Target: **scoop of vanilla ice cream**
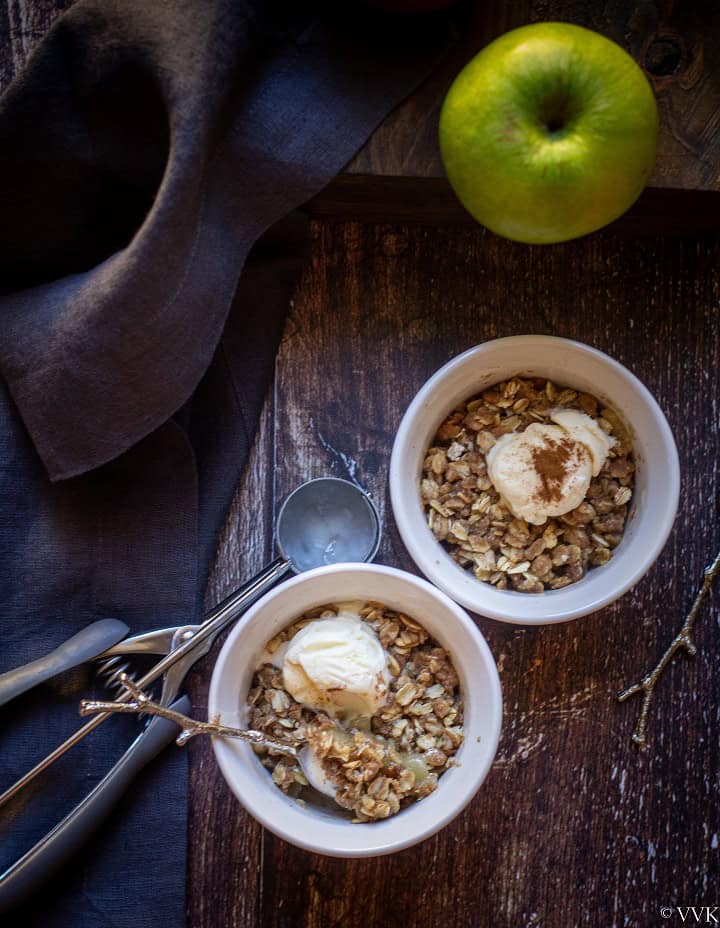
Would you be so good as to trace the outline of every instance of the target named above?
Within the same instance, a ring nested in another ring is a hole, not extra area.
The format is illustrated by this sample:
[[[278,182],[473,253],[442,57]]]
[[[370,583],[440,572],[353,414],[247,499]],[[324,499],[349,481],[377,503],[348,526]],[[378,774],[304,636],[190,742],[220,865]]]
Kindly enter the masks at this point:
[[[591,417],[577,410],[557,407],[549,411],[551,420],[562,427],[574,440],[582,443],[588,448],[592,461],[592,476],[598,476],[605,462],[609,451],[616,443],[615,439],[603,431],[596,421]]]
[[[325,711],[332,715],[370,716],[386,703],[390,678],[385,651],[373,629],[357,615],[342,612],[336,616],[312,621],[292,638],[285,653],[282,667],[284,687],[297,701],[309,708]]]
[[[592,476],[592,459],[586,445],[575,440],[560,426],[532,423],[523,432],[511,433],[500,437],[487,454],[488,476],[514,516],[540,526],[550,517],[562,515],[577,507],[585,498]],[[556,482],[553,498],[548,498],[546,485],[535,461],[536,452],[546,451],[570,440],[571,450],[565,463],[562,479]]]

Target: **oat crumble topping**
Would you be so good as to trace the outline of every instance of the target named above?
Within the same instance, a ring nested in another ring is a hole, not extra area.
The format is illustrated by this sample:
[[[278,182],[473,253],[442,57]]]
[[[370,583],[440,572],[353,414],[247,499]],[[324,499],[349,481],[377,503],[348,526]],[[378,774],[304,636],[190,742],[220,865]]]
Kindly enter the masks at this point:
[[[629,434],[615,410],[603,406],[595,396],[559,386],[545,379],[516,377],[491,387],[457,407],[441,424],[424,459],[420,491],[430,529],[456,563],[472,572],[477,579],[494,585],[497,589],[533,593],[562,588],[580,580],[589,569],[606,564],[622,538],[633,492],[635,467]],[[576,409],[595,419],[601,428],[616,440],[599,475],[593,478],[583,503],[563,516],[549,518],[543,525],[534,525],[513,516],[488,478],[486,455],[501,435],[524,431],[532,422],[548,423],[551,409],[560,406]]]
[[[365,603],[358,613],[375,630],[387,654],[390,677],[388,702],[370,718],[368,731],[338,725],[327,714],[301,706],[283,687],[282,670],[266,662],[255,672],[248,698],[250,726],[274,738],[299,746],[310,744],[321,760],[325,773],[336,787],[335,803],[353,814],[352,821],[360,823],[387,818],[437,789],[438,779],[452,764],[463,739],[463,702],[458,678],[449,654],[412,618],[376,602]],[[297,762],[287,756],[258,745],[254,749],[280,789],[300,801],[317,800]],[[310,610],[268,643],[267,652],[271,655],[311,621],[336,615],[339,608],[333,604]]]

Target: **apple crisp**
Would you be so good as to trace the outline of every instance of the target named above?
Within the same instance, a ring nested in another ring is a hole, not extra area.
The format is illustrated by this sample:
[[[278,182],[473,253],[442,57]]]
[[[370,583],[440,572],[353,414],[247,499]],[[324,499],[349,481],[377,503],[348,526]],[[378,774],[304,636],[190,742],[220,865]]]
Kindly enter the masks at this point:
[[[423,461],[420,492],[429,527],[451,558],[481,581],[494,585],[497,589],[533,593],[562,588],[580,580],[588,570],[608,563],[623,536],[634,486],[635,465],[630,437],[618,414],[594,397],[543,379],[516,377],[491,387],[455,408],[441,424]],[[600,472],[590,482],[583,501],[572,510],[536,525],[515,516],[489,477],[487,455],[503,436],[522,432],[535,423],[548,424],[552,414],[559,409],[576,410],[595,421],[612,443]]]
[[[250,726],[273,738],[300,748],[307,745],[313,750],[334,793],[328,807],[346,809],[357,824],[387,818],[436,790],[439,778],[452,764],[463,739],[463,702],[459,681],[450,656],[413,618],[377,602],[357,603],[358,616],[374,631],[386,655],[388,687],[386,702],[369,718],[338,718],[299,703],[286,690],[281,662],[274,657],[286,652],[292,639],[312,622],[338,616],[338,603],[311,609],[269,642],[254,676],[248,698]],[[327,800],[311,788],[298,760],[263,746],[252,747],[280,790],[299,801],[328,806]]]

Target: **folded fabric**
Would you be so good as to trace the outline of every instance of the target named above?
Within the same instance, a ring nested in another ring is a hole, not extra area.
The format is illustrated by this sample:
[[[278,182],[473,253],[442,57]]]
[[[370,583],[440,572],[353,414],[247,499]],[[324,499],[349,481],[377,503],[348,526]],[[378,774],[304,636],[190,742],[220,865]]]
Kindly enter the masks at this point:
[[[429,71],[448,39],[441,21],[381,21],[357,6],[349,23],[319,4],[251,0],[80,0],[59,20],[0,102],[0,485],[0,672],[44,653],[96,618],[112,614],[138,630],[199,620],[206,576],[219,528],[251,443],[305,239],[304,221],[277,222],[320,189],[347,162],[385,113]],[[183,924],[187,779],[183,754],[172,749],[143,776],[104,830],[23,912],[23,924],[79,928]],[[6,867],[53,825],[106,771],[130,739],[135,723],[113,718],[22,797],[0,812],[0,868]],[[0,710],[0,788],[4,788],[77,725],[77,699],[91,687],[84,670],[44,686]]]

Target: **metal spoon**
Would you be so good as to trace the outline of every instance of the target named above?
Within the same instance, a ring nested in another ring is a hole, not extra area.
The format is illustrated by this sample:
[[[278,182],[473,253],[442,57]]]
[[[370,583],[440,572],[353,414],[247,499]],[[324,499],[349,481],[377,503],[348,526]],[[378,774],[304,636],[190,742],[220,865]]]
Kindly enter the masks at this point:
[[[178,746],[183,746],[198,735],[235,738],[251,744],[259,745],[289,755],[297,761],[310,786],[324,795],[334,798],[337,790],[325,773],[320,763],[309,745],[300,746],[278,741],[257,730],[240,729],[213,721],[206,722],[192,718],[172,707],[164,706],[152,700],[124,671],[119,681],[132,697],[130,702],[111,702],[85,699],[80,702],[80,715],[85,716],[100,713],[134,713],[155,716],[174,723],[182,730],[175,740]]]

